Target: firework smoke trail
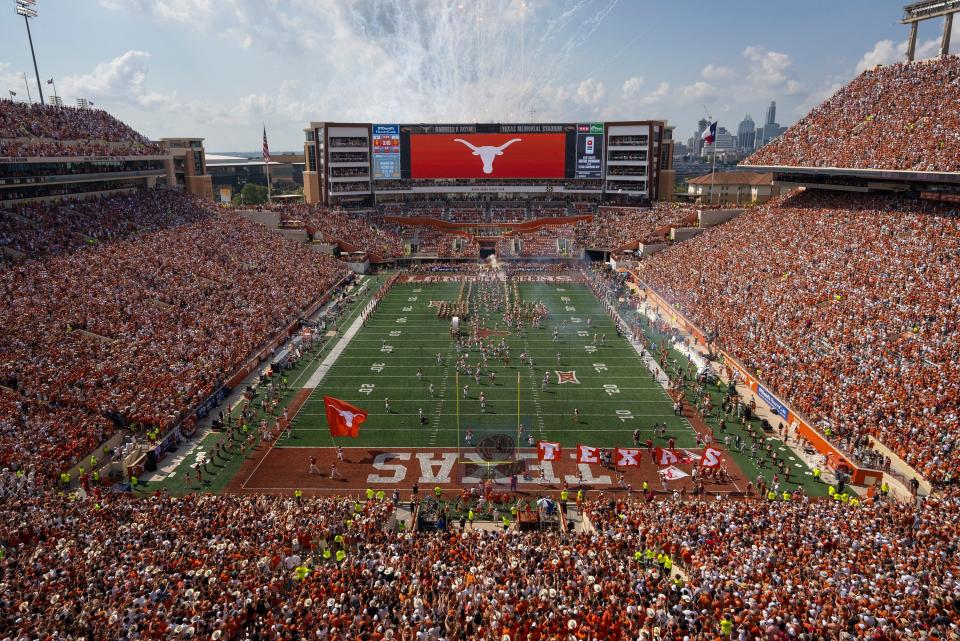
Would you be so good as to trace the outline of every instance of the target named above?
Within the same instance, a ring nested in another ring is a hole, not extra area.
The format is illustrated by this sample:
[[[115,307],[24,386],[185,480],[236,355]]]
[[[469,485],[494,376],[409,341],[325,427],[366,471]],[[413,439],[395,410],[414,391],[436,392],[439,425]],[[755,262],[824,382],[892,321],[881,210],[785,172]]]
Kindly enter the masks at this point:
[[[550,97],[540,95],[543,88],[564,83],[575,58],[620,0],[572,0],[556,3],[534,0],[356,0],[345,9],[345,27],[372,48],[361,59],[371,71],[363,77],[341,78],[336,82],[343,98],[335,111],[350,111],[353,118],[410,122],[508,121],[525,119],[524,108],[539,101],[549,107]]]

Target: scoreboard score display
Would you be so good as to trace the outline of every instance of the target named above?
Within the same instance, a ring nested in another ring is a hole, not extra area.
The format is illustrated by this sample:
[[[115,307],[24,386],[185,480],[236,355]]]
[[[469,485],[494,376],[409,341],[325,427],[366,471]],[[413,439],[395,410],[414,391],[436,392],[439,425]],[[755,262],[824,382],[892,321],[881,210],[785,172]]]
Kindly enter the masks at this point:
[[[439,125],[372,125],[373,180],[411,179],[601,179],[603,174],[604,150],[604,125],[600,123],[574,124],[509,124],[478,123]]]

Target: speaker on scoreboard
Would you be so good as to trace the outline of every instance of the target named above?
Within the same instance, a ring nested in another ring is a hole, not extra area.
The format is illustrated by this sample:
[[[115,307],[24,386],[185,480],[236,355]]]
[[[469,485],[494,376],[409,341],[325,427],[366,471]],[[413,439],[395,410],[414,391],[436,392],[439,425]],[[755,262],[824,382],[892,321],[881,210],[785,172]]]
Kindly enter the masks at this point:
[[[157,470],[157,456],[155,450],[151,450],[147,452],[145,466],[146,471],[152,472]]]

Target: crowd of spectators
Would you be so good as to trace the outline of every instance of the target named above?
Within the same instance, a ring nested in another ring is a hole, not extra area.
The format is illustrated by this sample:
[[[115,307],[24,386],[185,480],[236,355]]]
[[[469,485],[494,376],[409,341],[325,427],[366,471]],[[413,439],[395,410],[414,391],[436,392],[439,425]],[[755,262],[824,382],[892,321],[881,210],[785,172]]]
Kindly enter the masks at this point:
[[[116,156],[161,154],[162,150],[145,137],[103,110],[67,107],[58,107],[5,100],[0,100],[0,156],[86,156],[91,155]]]
[[[426,226],[409,229],[404,229],[404,236],[410,238],[411,245],[417,247],[417,254],[434,255],[444,258],[449,258],[453,257],[464,258],[478,257],[480,252],[479,244],[473,236],[466,236],[459,234],[446,233],[436,228]]]
[[[956,641],[960,609],[957,553],[960,509],[950,500],[907,509],[883,504],[853,507],[838,502],[693,500],[689,502],[597,499],[584,504],[596,530],[591,533],[497,531],[455,527],[430,534],[396,530],[394,501],[345,497],[209,496],[132,498],[120,495],[75,500],[67,496],[36,495],[30,474],[17,477],[0,473],[0,541],[3,545],[0,626],[11,638],[344,640],[649,641],[895,639]]]
[[[617,165],[610,165],[607,170],[607,175],[618,176],[639,176],[643,177],[647,176],[647,169],[645,166]]]
[[[617,136],[610,136],[609,141],[610,147],[623,146],[646,146],[648,143],[648,136],[644,135],[619,135]]]
[[[617,161],[647,161],[647,151],[610,151],[610,160]]]
[[[369,170],[365,167],[331,167],[331,177],[337,178],[340,177],[361,177],[365,178],[369,176]]]
[[[279,214],[281,227],[291,221],[304,225],[309,238],[334,243],[340,242],[353,247],[355,251],[364,251],[381,258],[403,256],[403,240],[400,234],[401,230],[399,226],[385,221],[376,210],[349,210],[333,209],[315,205],[295,204],[285,204],[274,208]]]
[[[347,273],[345,267],[236,214],[218,212],[191,196],[172,191],[150,192],[99,202],[104,217],[93,221],[102,241],[76,251],[15,264],[0,272],[0,385],[7,388],[2,403],[23,405],[19,412],[0,415],[0,465],[43,457],[56,464],[74,463],[87,445],[102,440],[115,429],[133,426],[167,429],[215,390],[231,371]],[[124,211],[137,223],[153,225],[153,231],[138,230],[135,236],[109,230],[114,221],[122,231],[131,224]],[[66,221],[61,212],[54,212],[57,221]]]
[[[960,272],[960,219],[954,207],[898,196],[862,195],[806,191],[777,199],[651,257],[642,264],[642,278],[825,433],[850,451],[866,435],[877,438],[933,483],[955,483],[960,477],[960,375],[956,332],[960,321]]]
[[[569,224],[546,226],[531,232],[518,232],[511,235],[501,237],[498,242],[498,255],[506,257],[573,257],[575,250],[574,226]]]
[[[153,190],[146,197],[143,192],[78,199],[22,204],[0,217],[0,248],[6,247],[13,250],[24,258],[37,258],[140,234],[145,234],[179,225],[196,222],[209,217],[210,212],[193,201],[173,191]]]
[[[601,207],[591,220],[578,222],[576,226],[576,237],[578,245],[589,248],[606,248],[615,249],[638,241],[642,242],[663,241],[668,233],[670,226],[679,224],[691,216],[695,216],[695,211],[689,207],[670,203],[658,203],[648,208],[633,208]]]
[[[866,71],[813,110],[778,138],[749,157],[744,163],[748,165],[768,165],[953,172],[960,171],[960,57],[953,55],[920,62],[895,64]]]
[[[484,207],[480,206],[452,206],[447,208],[444,217],[448,221],[460,223],[479,223],[486,222],[486,212]]]
[[[367,152],[330,152],[330,163],[341,162],[367,162]]]
[[[364,181],[360,182],[333,182],[329,183],[329,188],[331,192],[362,192],[366,193],[370,191],[370,186],[368,182]]]

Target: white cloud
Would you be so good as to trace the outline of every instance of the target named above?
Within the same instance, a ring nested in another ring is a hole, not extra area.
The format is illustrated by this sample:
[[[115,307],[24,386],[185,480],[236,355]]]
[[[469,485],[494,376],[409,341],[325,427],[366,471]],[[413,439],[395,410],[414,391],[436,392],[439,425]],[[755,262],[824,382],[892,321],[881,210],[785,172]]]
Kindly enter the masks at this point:
[[[680,98],[687,100],[700,100],[714,97],[719,93],[716,87],[704,81],[697,81],[695,83],[681,87],[678,92]]]
[[[701,71],[701,77],[707,80],[715,80],[728,79],[734,77],[737,73],[730,67],[719,65],[715,65],[711,63],[706,65]]]
[[[102,8],[113,11],[118,11],[130,8],[130,4],[129,0],[98,0],[97,4]]]
[[[151,91],[146,87],[145,81],[149,70],[148,62],[152,56],[149,52],[130,50],[112,59],[98,63],[90,73],[69,75],[60,80],[58,88],[66,102],[76,98],[83,97],[98,102],[125,102],[149,108],[171,105],[176,99],[176,94],[167,94]]]
[[[635,76],[627,79],[622,86],[622,96],[626,99],[631,99],[639,96],[641,87],[644,82],[644,78]]]
[[[595,105],[603,101],[606,93],[604,83],[591,78],[587,78],[580,83],[577,89],[576,94],[579,101],[584,104],[591,105]]]
[[[789,96],[799,94],[802,90],[801,84],[793,78],[789,70],[793,62],[788,54],[765,49],[757,46],[748,46],[743,50],[742,55],[749,63],[749,68],[747,74],[747,83],[744,88],[747,95],[761,96],[773,94]]]
[[[877,41],[871,50],[865,53],[856,66],[856,73],[861,73],[878,65],[887,65],[905,61],[908,43],[906,40],[896,43],[888,39]],[[915,52],[915,59],[920,60],[936,56],[939,52],[940,42],[939,37],[918,43]],[[950,43],[960,39],[955,34]]]
[[[667,98],[670,92],[671,85],[666,82],[661,82],[652,92],[640,98],[637,102],[638,105],[643,106],[650,106],[659,104]]]
[[[896,46],[892,40],[886,39],[877,42],[871,50],[864,54],[856,68],[857,74],[876,66],[889,64],[898,60],[903,60],[906,52],[907,42],[905,41]]]
[[[17,93],[17,98],[21,97],[25,100],[27,99],[26,92],[23,83],[23,76],[19,73],[15,73],[11,68],[10,63],[0,62],[0,91],[4,91],[0,95],[0,99],[6,99],[10,97],[8,91],[12,90]]]

